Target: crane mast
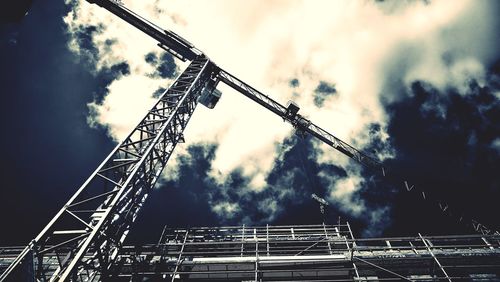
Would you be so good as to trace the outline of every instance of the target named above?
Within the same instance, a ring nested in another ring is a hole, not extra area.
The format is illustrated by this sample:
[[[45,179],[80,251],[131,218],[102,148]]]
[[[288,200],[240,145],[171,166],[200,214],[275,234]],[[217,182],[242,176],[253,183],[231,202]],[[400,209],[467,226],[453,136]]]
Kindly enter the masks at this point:
[[[6,280],[10,275],[19,270],[22,264],[35,264],[34,275],[40,281],[91,281],[95,279],[105,279],[106,273],[116,256],[134,221],[177,144],[183,140],[182,134],[196,106],[199,94],[212,84],[210,75],[213,64],[203,55],[198,55],[162,96],[133,130],[107,157],[42,231],[21,253],[2,275],[0,280]],[[57,256],[56,269],[46,269],[42,267],[50,257]]]
[[[311,135],[367,167],[376,170],[384,177],[388,177],[384,166],[376,160],[351,146],[310,121],[298,113],[299,107],[292,102],[285,106],[276,101],[219,67],[189,42],[173,32],[162,29],[129,10],[118,1],[104,0],[86,0],[108,10],[158,41],[159,46],[181,60],[190,62],[189,66],[184,70],[133,130],[108,156],[91,175],[42,231],[21,253],[0,277],[0,281],[11,281],[16,273],[32,265],[32,271],[36,281],[89,281],[105,279],[130,229],[171,155],[176,145],[183,140],[182,133],[195,109],[202,92],[213,92],[218,83],[222,82],[271,111],[293,125],[299,132]],[[470,219],[472,225],[476,231],[485,234],[498,233]],[[43,268],[49,257],[57,257],[54,268]],[[416,187],[403,180],[399,183],[408,191],[416,190]],[[442,209],[449,212],[448,206],[443,202],[438,202]]]

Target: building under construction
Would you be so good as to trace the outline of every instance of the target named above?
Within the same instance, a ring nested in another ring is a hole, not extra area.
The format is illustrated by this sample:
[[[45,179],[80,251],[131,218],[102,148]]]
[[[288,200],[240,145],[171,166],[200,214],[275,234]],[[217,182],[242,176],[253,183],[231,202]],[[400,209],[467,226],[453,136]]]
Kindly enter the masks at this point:
[[[425,236],[386,238],[355,239],[348,223],[332,225],[250,226],[204,227],[185,229],[171,229],[165,227],[159,241],[155,244],[122,247],[115,261],[106,272],[106,280],[119,281],[284,281],[396,281],[400,280],[419,281],[500,281],[500,235]],[[58,270],[60,260],[71,250],[67,249],[64,254],[53,252],[44,258],[45,277],[47,281]],[[1,248],[0,265],[3,271],[18,255],[22,248]],[[99,281],[102,274],[92,276],[84,272],[77,277],[83,281]],[[25,273],[19,277],[27,278],[26,272],[33,275],[33,262],[30,258],[30,264],[21,268]]]
[[[405,178],[390,174],[381,163],[339,139],[299,114],[300,107],[291,101],[284,106],[220,67],[185,39],[171,31],[158,27],[129,10],[116,0],[87,0],[108,10],[156,40],[159,46],[179,59],[191,62],[132,131],[107,157],[39,234],[26,247],[5,247],[0,249],[0,281],[274,281],[376,281],[395,280],[424,281],[500,281],[500,233],[462,215],[457,220],[470,227],[476,235],[444,236],[420,235],[413,237],[355,239],[348,223],[331,225],[250,226],[204,227],[184,229],[173,229],[166,227],[156,244],[127,246],[124,242],[140,211],[178,143],[183,141],[183,132],[198,103],[213,109],[222,94],[216,89],[219,83],[226,84],[291,124],[300,135],[310,135],[372,170],[388,181],[440,207],[442,212],[452,217],[458,213],[443,200],[417,187]],[[313,194],[323,213],[327,202]]]

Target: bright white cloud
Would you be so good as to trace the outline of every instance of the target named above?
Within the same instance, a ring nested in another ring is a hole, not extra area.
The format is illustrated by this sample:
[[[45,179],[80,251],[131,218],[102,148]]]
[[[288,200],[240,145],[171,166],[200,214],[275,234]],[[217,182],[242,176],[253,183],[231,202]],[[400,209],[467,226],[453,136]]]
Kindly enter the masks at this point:
[[[106,125],[110,135],[119,140],[123,140],[131,130],[131,126],[136,125],[140,122],[144,115],[144,109],[149,109],[157,102],[149,95],[145,95],[142,93],[152,93],[156,90],[157,84],[146,76],[132,75],[124,79],[119,79],[114,81],[109,85],[108,90],[111,93],[116,93],[116,95],[107,95],[104,99],[103,105],[97,104],[93,102],[88,105],[90,109],[94,114],[88,117],[90,125]]]
[[[215,204],[212,208],[212,210],[220,217],[226,218],[230,218],[234,217],[236,212],[240,210],[237,204],[235,203],[223,202]]]
[[[192,1],[180,0],[158,1],[123,1],[126,6],[152,21],[183,36],[204,52],[219,65],[258,89],[284,103],[293,98],[301,107],[301,112],[317,124],[349,143],[362,148],[369,142],[365,129],[372,121],[382,125],[382,140],[388,138],[384,130],[388,119],[379,101],[384,83],[393,77],[387,77],[387,66],[392,64],[394,53],[404,46],[410,46],[408,55],[413,56],[407,71],[401,79],[408,83],[417,79],[429,81],[437,87],[454,87],[460,89],[467,77],[482,78],[484,71],[482,65],[485,51],[476,46],[462,59],[446,64],[442,58],[448,52],[463,52],[462,46],[451,46],[447,30],[467,19],[479,20],[478,28],[487,29],[489,17],[479,17],[488,4],[464,0],[434,1],[429,6],[421,2],[413,2],[407,5],[381,6],[369,1],[250,1],[238,0]],[[234,168],[241,168],[245,176],[251,177],[250,188],[254,191],[265,189],[265,179],[279,155],[275,151],[275,144],[279,143],[293,131],[276,116],[227,87],[219,86],[224,95],[214,111],[199,106],[185,133],[187,145],[202,142],[217,142],[218,148],[211,175],[222,183]],[[117,140],[123,138],[152,104],[151,93],[160,86],[166,87],[171,81],[158,80],[148,76],[153,70],[144,60],[146,53],[158,50],[153,41],[101,7],[83,2],[65,18],[70,34],[87,25],[102,25],[103,31],[92,38],[100,53],[95,70],[125,61],[130,64],[131,74],[120,78],[112,83],[102,104],[89,104],[95,115],[89,120],[107,127],[111,136]],[[320,163],[333,163],[341,166],[351,173],[349,178],[333,181],[332,176],[320,175],[332,181],[330,189],[330,200],[339,204],[345,210],[356,215],[367,211],[363,201],[352,196],[360,187],[362,181],[357,170],[350,168],[350,160],[323,144],[316,144]],[[323,107],[317,108],[313,102],[313,93],[320,81],[335,83],[337,94],[326,99]],[[214,207],[217,212],[230,214],[238,210],[234,203],[225,203]],[[299,86],[293,89],[288,85],[291,78],[299,79]],[[175,163],[171,163],[166,173],[175,178]],[[77,53],[82,51],[74,39],[69,46]],[[275,201],[269,205],[269,212],[273,213],[279,210]],[[473,37],[482,31],[474,30],[463,35]],[[110,47],[105,44],[109,38],[117,42]],[[391,152],[379,152],[379,157],[389,157]]]
[[[358,190],[361,185],[362,180],[353,170],[349,170],[351,175],[356,175],[346,178],[339,178],[327,174],[319,175],[324,179],[329,179],[331,189],[327,199],[331,202],[337,203],[341,210],[347,213],[351,214],[355,216],[360,216],[365,209],[365,204],[362,199],[356,198],[354,197],[354,193]]]

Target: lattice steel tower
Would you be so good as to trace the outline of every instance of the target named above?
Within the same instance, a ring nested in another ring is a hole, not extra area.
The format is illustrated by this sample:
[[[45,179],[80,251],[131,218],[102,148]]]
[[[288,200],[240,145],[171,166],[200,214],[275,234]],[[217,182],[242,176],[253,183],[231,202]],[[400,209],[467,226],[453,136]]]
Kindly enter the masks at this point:
[[[385,238],[358,240],[353,237],[348,224],[297,226],[194,228],[190,230],[165,230],[158,244],[144,246],[140,249],[123,246],[124,240],[177,144],[183,141],[183,132],[198,102],[210,108],[214,107],[221,95],[215,87],[221,82],[229,86],[266,108],[293,125],[300,134],[310,134],[408,191],[416,191],[428,201],[433,201],[448,215],[457,214],[443,201],[403,179],[389,174],[382,164],[332,135],[298,113],[299,108],[293,101],[284,106],[222,69],[186,40],[171,31],[161,29],[129,10],[118,2],[109,0],[87,0],[105,8],[158,41],[158,45],[179,59],[191,62],[132,131],[109,155],[41,232],[24,248],[2,248],[0,255],[0,281],[75,281],[164,279],[174,281],[198,280],[203,281],[301,281],[448,280],[500,280],[500,234],[469,218],[460,217],[460,221],[470,226],[480,234],[471,236]]]

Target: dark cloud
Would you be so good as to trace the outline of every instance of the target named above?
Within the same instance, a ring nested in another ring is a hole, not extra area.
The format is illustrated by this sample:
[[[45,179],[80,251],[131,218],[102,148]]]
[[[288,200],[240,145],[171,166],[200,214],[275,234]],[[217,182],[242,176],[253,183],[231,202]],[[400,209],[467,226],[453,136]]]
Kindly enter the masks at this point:
[[[284,223],[293,220],[300,222],[320,222],[319,209],[311,199],[311,193],[325,194],[325,190],[320,184],[317,178],[318,166],[307,156],[312,150],[310,140],[302,141],[294,137],[286,139],[284,144],[278,146],[279,154],[283,154],[283,161],[276,160],[273,168],[267,180],[268,186],[263,191],[255,191],[250,189],[250,179],[244,176],[241,169],[236,169],[231,172],[224,182],[220,183],[209,174],[212,168],[211,164],[217,152],[217,146],[213,144],[196,144],[187,148],[187,154],[178,156],[179,174],[176,181],[168,181],[161,184],[161,188],[151,194],[155,199],[161,192],[165,199],[175,199],[175,206],[181,205],[186,200],[185,206],[190,208],[181,208],[176,215],[176,219],[166,221],[170,226],[178,224],[183,227],[188,221],[192,224],[205,225],[216,224],[220,225],[257,224],[262,224],[278,222]],[[235,205],[238,209],[231,212],[217,211],[215,207],[224,207],[225,204]],[[299,207],[305,207],[313,213],[302,213],[299,218],[294,217],[299,213],[289,213]],[[153,204],[149,203],[145,213],[157,211]],[[184,219],[184,213],[188,216],[192,216],[197,219]],[[328,167],[324,169],[336,170],[334,168]],[[162,218],[171,218],[163,214]],[[144,218],[150,218],[146,214]]]
[[[79,47],[79,54],[80,52],[79,60],[87,64],[91,67],[95,66],[95,62],[98,60],[99,54],[99,50],[93,41],[93,37],[97,34],[102,33],[103,29],[102,26],[89,25],[87,26],[79,26],[76,30],[74,34],[72,35],[75,39]],[[112,44],[112,40],[107,43]]]
[[[153,97],[154,98],[159,98],[166,90],[165,88],[161,87],[154,91],[152,95]]]
[[[430,193],[454,206],[456,211],[471,216],[487,226],[499,227],[494,215],[500,211],[494,201],[500,196],[500,180],[497,174],[497,169],[500,165],[500,156],[492,145],[500,136],[500,101],[494,94],[498,89],[492,88],[492,84],[481,86],[471,78],[467,93],[458,93],[452,89],[442,92],[426,82],[414,81],[399,101],[384,104],[390,116],[388,132],[392,144],[396,152],[396,158],[388,162],[391,167],[397,167],[398,173],[405,176]],[[438,208],[418,199],[419,195],[405,195],[397,195],[394,213],[396,217],[391,232],[404,230],[414,232],[418,230],[431,233],[470,232],[461,225],[456,224],[448,218],[441,216]],[[490,72],[488,81],[497,80],[497,74]],[[405,220],[402,215],[408,216]]]
[[[172,55],[166,52],[162,52],[160,58],[155,52],[151,52],[146,54],[144,58],[146,62],[150,64],[155,67],[155,71],[152,75],[156,77],[165,78],[174,78],[177,76],[178,72],[174,59]]]
[[[146,54],[144,58],[146,62],[152,64],[152,65],[156,65],[158,60],[157,55],[153,52],[149,52],[151,53]]]
[[[290,87],[294,90],[292,93],[292,97],[294,98],[298,98],[300,95],[299,93],[295,91],[300,86],[300,81],[296,78],[292,78],[294,79],[290,79],[288,83]]]
[[[299,86],[300,84],[299,80],[296,78],[294,78],[289,81],[289,86],[293,88],[295,88]]]
[[[336,95],[337,91],[335,85],[324,81],[320,81],[320,82],[316,89],[314,90],[313,95],[313,100],[314,104],[318,107],[322,107],[326,99],[330,96]]]
[[[99,88],[94,91],[94,99],[97,104],[101,104],[104,98],[108,93],[107,87],[114,81],[118,79],[123,76],[130,75],[130,67],[128,63],[124,62],[120,62],[109,67],[104,67],[96,73],[96,80],[99,86]]]
[[[416,4],[421,4],[428,5],[432,3],[432,1],[430,0],[375,0],[374,2],[380,10],[381,9],[384,13],[391,14],[402,12],[406,9]]]
[[[127,240],[131,243],[153,242],[159,238],[162,229],[165,224],[170,227],[203,226],[212,226],[221,225],[215,213],[213,213],[209,204],[209,195],[212,189],[216,189],[209,181],[208,173],[211,167],[211,163],[215,157],[217,146],[213,144],[198,144],[187,147],[187,154],[178,155],[178,179],[175,181],[166,181],[157,184],[158,189],[154,189],[150,194],[147,205],[143,208],[136,224],[134,225],[130,235]]]
[[[365,130],[367,133],[369,141],[367,146],[365,146],[364,151],[372,156],[386,155],[391,153],[391,148],[389,142],[384,141],[383,130],[379,123],[371,123],[366,126]]]
[[[315,161],[318,156],[310,137],[302,138],[294,135],[287,138],[276,147],[278,156],[266,180],[267,186],[261,191],[250,190],[250,179],[243,174],[241,167],[231,171],[223,183],[219,183],[210,173],[217,150],[216,144],[197,144],[189,146],[186,154],[178,155],[177,160],[179,169],[177,178],[160,184],[158,189],[152,192],[147,205],[131,235],[130,241],[153,240],[159,236],[162,226],[158,221],[171,227],[190,225],[240,225],[244,223],[248,225],[269,224],[313,224],[321,223],[323,219],[331,223],[337,222],[338,218],[349,219],[359,234],[375,228],[370,221],[374,220],[371,212],[364,213],[354,218],[339,203],[331,203],[324,218],[320,215],[318,203],[311,199],[312,192],[327,199],[332,183],[318,175],[323,174],[339,179],[350,177],[342,167],[331,164],[319,164]],[[382,198],[379,191],[375,198],[366,197],[365,204],[369,209],[381,208],[386,201],[377,201],[377,197]],[[152,235],[142,234],[141,230],[153,230]],[[359,199],[363,194],[355,193],[352,199]],[[231,206],[237,209],[224,211],[224,208]],[[374,125],[374,137],[379,129]],[[168,205],[168,209],[161,208]],[[371,194],[365,192],[364,196]]]
[[[489,1],[470,9],[451,26],[443,29],[437,34],[442,50],[438,49],[428,50],[434,52],[441,52],[441,57],[429,58],[427,53],[421,50],[429,47],[416,45],[409,42],[403,43],[393,50],[393,59],[386,62],[384,69],[385,79],[382,91],[382,102],[389,117],[388,126],[389,142],[395,153],[395,159],[386,160],[386,165],[400,176],[414,182],[420,187],[437,198],[449,201],[455,215],[463,213],[472,217],[489,226],[499,226],[491,216],[498,212],[492,199],[498,198],[500,188],[499,179],[493,171],[498,167],[499,157],[494,145],[500,136],[499,127],[498,81],[498,50],[492,30],[498,26],[498,21],[478,20],[480,16],[488,18],[488,13],[483,10],[499,4],[495,2]],[[382,188],[387,190],[385,193],[392,202],[392,224],[386,231],[386,235],[413,235],[419,232],[430,234],[468,233],[472,231],[443,214],[437,205],[423,200],[421,195],[415,192],[403,192],[401,185],[385,184],[380,178],[372,177],[376,184],[369,192]],[[471,58],[476,59],[478,64],[484,66],[486,71],[485,81],[477,81],[475,76],[468,75],[458,78],[445,74],[451,82],[445,86],[436,87],[429,82],[420,80],[408,83],[408,74],[423,61],[431,59],[437,65],[443,64],[452,73],[454,67]],[[470,22],[478,23],[470,26]],[[373,149],[367,148],[368,153]]]
[[[177,74],[177,68],[174,59],[172,55],[166,52],[163,52],[160,58],[160,62],[157,68],[158,74],[159,72],[160,77],[165,78],[174,78]]]

